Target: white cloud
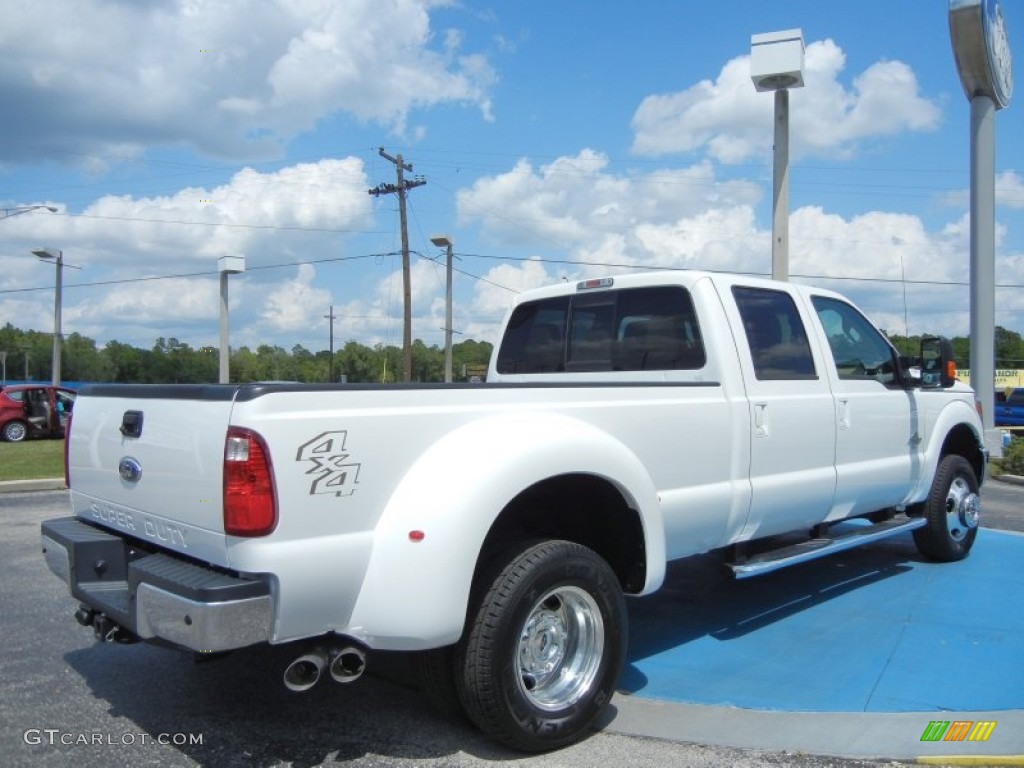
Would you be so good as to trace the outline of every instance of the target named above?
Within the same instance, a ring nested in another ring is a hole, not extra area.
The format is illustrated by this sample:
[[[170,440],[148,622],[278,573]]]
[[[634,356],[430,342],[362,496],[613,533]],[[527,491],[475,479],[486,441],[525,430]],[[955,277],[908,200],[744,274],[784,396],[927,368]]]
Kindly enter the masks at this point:
[[[293,332],[319,319],[331,301],[330,292],[314,284],[315,270],[303,265],[295,278],[281,280],[285,271],[274,266],[334,257],[345,258],[349,233],[369,226],[372,214],[362,162],[354,157],[293,165],[268,174],[244,168],[222,184],[211,188],[189,187],[167,196],[136,198],[127,195],[102,197],[76,215],[33,212],[4,221],[5,246],[0,252],[0,288],[9,291],[51,285],[44,291],[0,294],[0,317],[17,318],[18,327],[48,329],[53,322],[45,307],[52,284],[52,269],[35,263],[30,249],[57,242],[64,252],[64,326],[93,337],[100,343],[113,338],[145,347],[160,335],[209,343],[216,334],[218,310],[217,259],[224,255],[244,255],[247,272],[230,280],[233,307],[246,295],[246,307],[232,322],[233,329],[260,343],[273,336]],[[329,269],[341,270],[345,262],[338,262]]]
[[[13,119],[0,124],[0,161],[16,163],[41,152],[58,161],[98,167],[117,158],[136,154],[143,146],[187,144],[207,154],[235,157],[276,155],[282,142],[340,110],[401,133],[412,111],[450,102],[475,105],[490,118],[490,94],[497,78],[486,59],[477,54],[461,54],[458,31],[435,34],[430,27],[430,10],[450,4],[450,0],[328,0],[248,2],[244,0],[193,0],[177,2],[116,3],[93,0],[55,0],[49,4],[13,3],[4,8],[0,47],[5,64],[0,74],[0,97]]]
[[[323,308],[330,305],[331,299],[329,291],[312,287],[315,270],[311,264],[301,264],[298,268],[296,277],[278,284],[265,295],[262,300],[263,309],[259,313],[261,326],[272,336],[284,333],[300,331],[323,324]]]
[[[866,140],[908,131],[926,131],[936,128],[941,114],[937,106],[920,95],[916,78],[910,67],[900,61],[883,61],[874,64],[855,77],[849,89],[839,79],[845,65],[845,54],[831,39],[808,44],[805,57],[805,87],[790,90],[791,118],[791,152],[796,157],[806,153],[832,157],[853,152]],[[633,151],[644,156],[703,151],[723,163],[738,163],[771,150],[773,99],[770,94],[756,92],[750,79],[750,56],[741,56],[728,61],[714,81],[705,80],[681,92],[648,96],[639,106],[633,118]]]
[[[540,258],[574,261],[566,264],[538,260],[501,265],[482,274],[490,280],[516,289],[610,271],[592,264],[619,264],[645,268],[690,268],[768,274],[771,268],[771,232],[758,224],[754,209],[759,188],[751,182],[722,182],[715,179],[712,165],[702,163],[686,169],[617,175],[609,171],[605,157],[588,150],[575,157],[562,158],[536,169],[523,159],[510,172],[480,179],[458,194],[460,224],[479,227],[497,240],[515,243]],[[912,333],[926,331],[954,335],[967,333],[968,295],[967,219],[963,216],[934,230],[918,215],[878,211],[846,216],[814,205],[793,210],[790,219],[790,270],[795,279],[820,284],[851,296],[879,325],[901,333],[906,325]],[[473,317],[500,318],[510,302],[508,292],[480,282],[474,286]],[[1024,282],[1024,257],[1000,253],[1000,277]],[[1002,297],[998,307],[1010,308],[1009,297]],[[498,327],[491,327],[488,338],[493,341]],[[1001,241],[1002,227],[997,231],[997,249]]]
[[[1024,179],[1015,171],[1009,170],[996,175],[995,184],[996,204],[1015,209],[1024,209]]]
[[[576,248],[588,250],[605,249],[609,239],[629,238],[638,226],[676,220],[681,216],[714,207],[755,203],[761,194],[758,186],[747,181],[724,182],[715,178],[713,167],[707,162],[683,169],[669,169],[619,176],[607,172],[608,158],[601,153],[585,148],[577,156],[561,157],[535,170],[527,160],[520,160],[512,171],[492,177],[482,178],[457,194],[459,223],[480,223],[489,235],[507,244],[556,246],[566,251]]]

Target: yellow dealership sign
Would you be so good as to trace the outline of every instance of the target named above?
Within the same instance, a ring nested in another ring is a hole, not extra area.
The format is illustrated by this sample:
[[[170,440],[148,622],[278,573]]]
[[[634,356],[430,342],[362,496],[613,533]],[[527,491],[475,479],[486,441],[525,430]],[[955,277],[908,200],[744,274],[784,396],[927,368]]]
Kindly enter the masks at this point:
[[[995,372],[995,389],[1000,390],[1020,387],[1024,387],[1024,369],[997,369]],[[965,382],[969,382],[970,378],[970,369],[959,369],[957,376],[958,379]]]

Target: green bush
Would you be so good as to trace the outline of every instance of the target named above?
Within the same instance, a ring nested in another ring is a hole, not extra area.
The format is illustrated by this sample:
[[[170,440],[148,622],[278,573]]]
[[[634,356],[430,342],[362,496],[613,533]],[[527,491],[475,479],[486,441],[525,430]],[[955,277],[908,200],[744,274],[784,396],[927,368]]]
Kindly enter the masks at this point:
[[[1003,458],[1001,462],[1002,472],[1007,474],[1016,475],[1024,475],[1024,438],[1020,437],[1013,437],[1009,446],[1003,450]]]

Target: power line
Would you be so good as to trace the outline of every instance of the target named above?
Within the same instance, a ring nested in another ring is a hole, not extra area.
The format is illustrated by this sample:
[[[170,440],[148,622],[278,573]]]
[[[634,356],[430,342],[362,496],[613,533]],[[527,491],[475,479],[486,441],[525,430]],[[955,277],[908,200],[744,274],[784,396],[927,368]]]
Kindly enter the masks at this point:
[[[212,222],[164,219],[154,219],[141,217],[119,216],[110,216],[80,213],[76,214],[67,213],[62,215],[72,217],[103,220],[165,224],[266,230],[335,233],[388,234],[379,230],[367,230],[352,228],[311,227],[278,225],[267,225],[244,223]]]
[[[218,270],[206,270],[197,272],[127,278],[83,283],[65,284],[64,288],[92,287],[153,281],[219,275]],[[310,264],[358,260],[370,258],[380,258],[397,255],[391,252],[338,257],[329,257],[318,259],[301,260],[276,264],[252,266],[246,266],[249,272],[261,270],[274,269]],[[9,289],[0,290],[0,294],[10,294],[52,290],[52,286]]]

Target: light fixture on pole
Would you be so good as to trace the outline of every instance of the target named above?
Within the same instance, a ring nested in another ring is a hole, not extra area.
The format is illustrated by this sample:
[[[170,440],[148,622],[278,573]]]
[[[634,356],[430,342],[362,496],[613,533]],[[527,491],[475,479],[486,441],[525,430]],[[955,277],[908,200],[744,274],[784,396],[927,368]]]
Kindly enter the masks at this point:
[[[446,235],[437,235],[430,238],[433,245],[446,248],[446,276],[445,335],[444,381],[449,384],[452,380],[452,271],[453,243],[451,238]]]
[[[995,428],[992,405],[995,383],[995,112],[1009,105],[1013,90],[1012,57],[999,0],[949,0],[949,24],[954,55],[962,85],[970,105],[970,383],[983,404],[981,411],[986,443],[996,457],[1002,454],[1001,432]]]
[[[56,214],[58,209],[52,206],[38,204],[36,205],[26,206],[14,208],[8,208],[0,209],[3,214],[0,218],[0,220],[27,213],[35,210],[44,209]]]
[[[801,29],[792,29],[785,31],[752,35],[751,40],[751,78],[757,92],[774,91],[773,204],[772,247],[772,278],[779,280],[789,280],[789,180],[789,89],[803,87],[804,43]]]
[[[220,336],[219,359],[219,383],[225,384],[230,382],[229,368],[230,364],[229,329],[228,285],[228,275],[242,273],[245,269],[245,261],[244,256],[239,255],[219,256],[218,263],[218,270],[220,274]]]

